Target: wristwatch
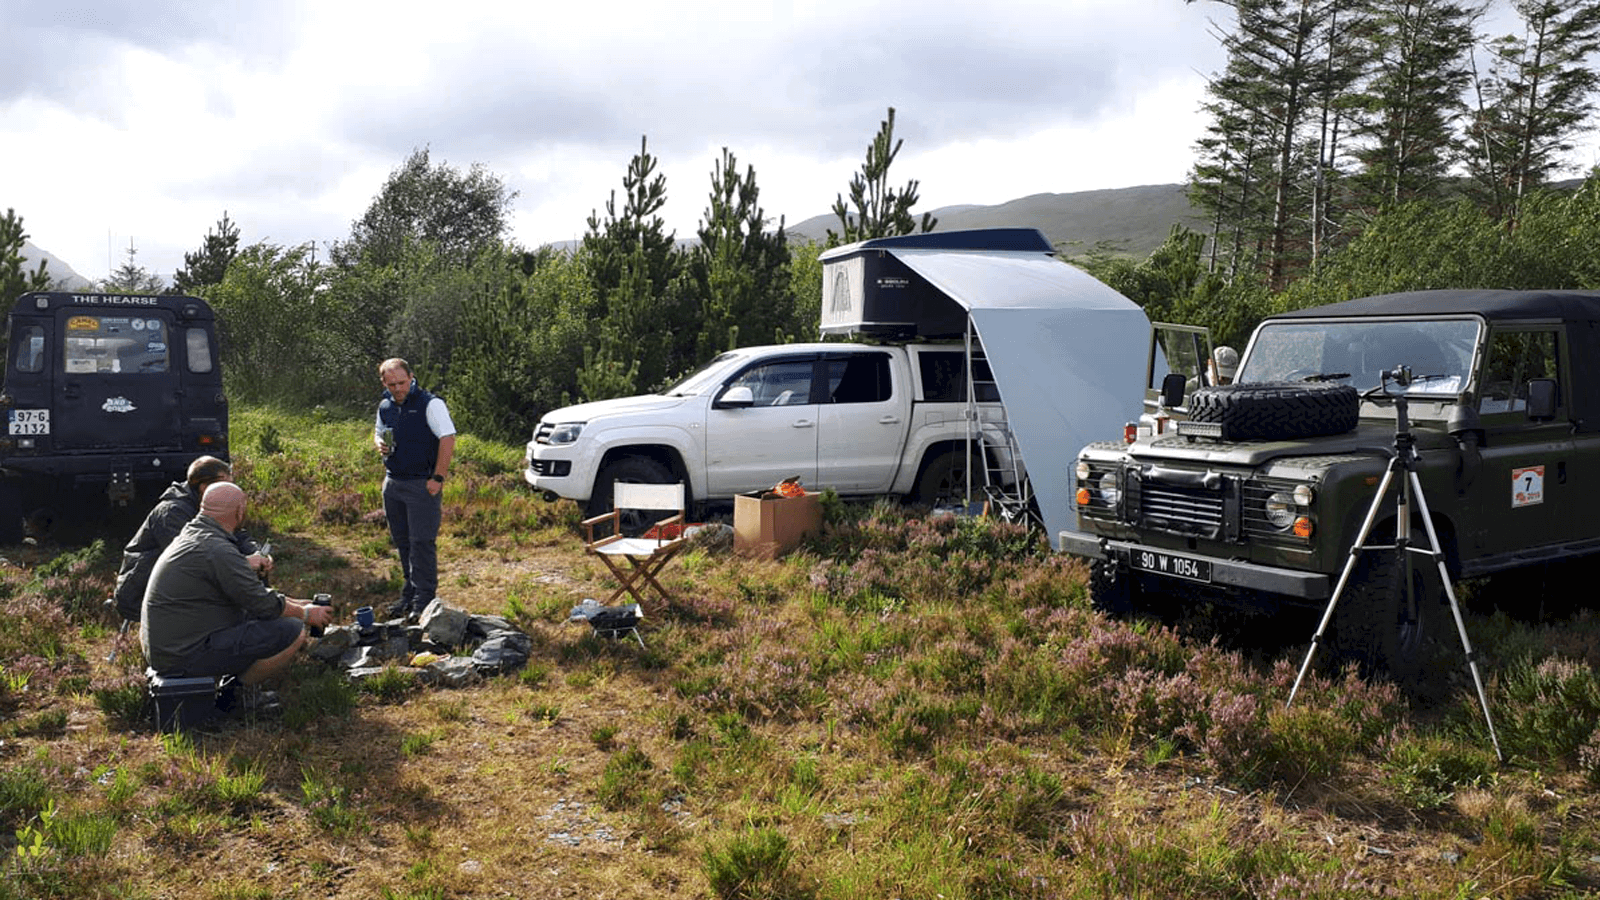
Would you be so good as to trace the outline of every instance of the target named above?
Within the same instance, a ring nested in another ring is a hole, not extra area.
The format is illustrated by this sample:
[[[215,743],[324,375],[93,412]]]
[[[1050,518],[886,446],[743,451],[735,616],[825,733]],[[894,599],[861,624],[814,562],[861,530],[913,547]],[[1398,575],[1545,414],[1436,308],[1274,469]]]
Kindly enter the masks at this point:
[[[445,482],[445,476],[435,473],[430,476],[430,481],[436,482],[442,484]]]

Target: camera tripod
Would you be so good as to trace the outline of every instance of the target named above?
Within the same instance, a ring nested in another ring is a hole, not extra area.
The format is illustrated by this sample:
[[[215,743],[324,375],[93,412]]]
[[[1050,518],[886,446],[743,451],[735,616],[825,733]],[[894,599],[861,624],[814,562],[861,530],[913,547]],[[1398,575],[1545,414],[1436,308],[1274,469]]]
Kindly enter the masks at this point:
[[[1381,391],[1395,400],[1396,428],[1391,458],[1315,633],[1285,706],[1292,704],[1363,552],[1394,550],[1401,567],[1402,584],[1410,603],[1420,602],[1411,575],[1411,553],[1431,557],[1436,565],[1465,655],[1497,759],[1504,761],[1477,663],[1477,655],[1468,636],[1427,502],[1417,473],[1419,462],[1414,436],[1410,433],[1406,391],[1415,378],[1407,366],[1400,366],[1382,373]],[[1400,481],[1395,510],[1395,538],[1393,544],[1367,545],[1367,541],[1381,510],[1390,487],[1398,476]],[[1417,510],[1428,540],[1427,548],[1411,546],[1413,503]],[[1400,387],[1398,394],[1389,390],[1391,381]]]

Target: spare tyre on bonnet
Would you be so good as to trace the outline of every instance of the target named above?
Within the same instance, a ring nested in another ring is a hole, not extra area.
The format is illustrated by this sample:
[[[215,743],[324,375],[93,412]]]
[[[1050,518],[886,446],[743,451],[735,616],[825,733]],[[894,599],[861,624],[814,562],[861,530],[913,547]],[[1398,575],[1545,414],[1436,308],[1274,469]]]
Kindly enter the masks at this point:
[[[183,478],[190,461],[204,455],[228,458],[228,412],[217,351],[215,316],[205,301],[194,297],[55,292],[23,294],[12,306],[6,322],[4,382],[0,387],[0,412],[7,426],[0,436],[0,544],[19,540],[26,520],[36,532],[45,530],[58,518],[74,514],[96,518],[111,508],[132,507],[142,512],[166,484]]]

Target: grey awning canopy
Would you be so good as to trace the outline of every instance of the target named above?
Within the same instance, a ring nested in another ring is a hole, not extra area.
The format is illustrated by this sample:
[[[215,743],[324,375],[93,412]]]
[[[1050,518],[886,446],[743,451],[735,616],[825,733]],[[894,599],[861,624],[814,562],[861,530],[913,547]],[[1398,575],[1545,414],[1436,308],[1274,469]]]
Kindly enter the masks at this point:
[[[916,302],[933,304],[926,319],[944,337],[954,312],[964,330],[968,315],[985,351],[1050,535],[1075,528],[1072,500],[1074,465],[1078,451],[1091,441],[1119,439],[1124,424],[1137,419],[1142,408],[1150,325],[1141,307],[1081,270],[1054,258],[1044,235],[1032,229],[999,229],[990,231],[938,233],[864,242],[824,253],[823,331],[840,331],[852,328],[846,320],[856,318],[854,330],[875,331],[873,316],[888,310],[897,329],[909,323],[911,335],[934,336],[918,327]],[[875,310],[872,293],[890,298]],[[854,297],[839,297],[843,290],[854,290]],[[905,279],[900,267],[916,277]]]

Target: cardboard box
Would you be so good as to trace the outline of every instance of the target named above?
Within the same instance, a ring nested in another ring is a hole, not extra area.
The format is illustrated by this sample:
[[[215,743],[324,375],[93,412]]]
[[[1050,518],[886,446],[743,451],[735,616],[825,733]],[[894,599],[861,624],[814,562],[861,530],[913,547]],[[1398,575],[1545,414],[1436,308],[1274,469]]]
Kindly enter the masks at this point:
[[[767,559],[777,558],[795,548],[805,537],[821,533],[822,513],[818,493],[807,493],[802,496],[786,498],[769,492],[736,496],[734,509],[735,551],[743,555]]]

